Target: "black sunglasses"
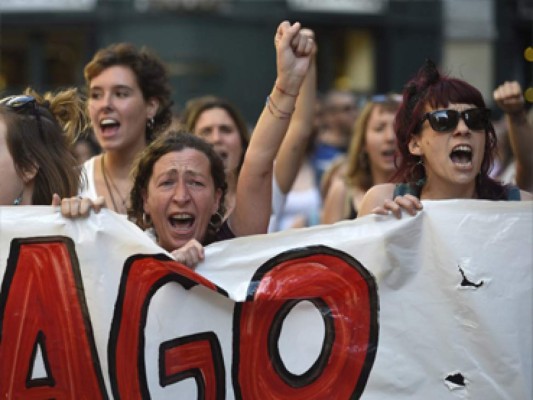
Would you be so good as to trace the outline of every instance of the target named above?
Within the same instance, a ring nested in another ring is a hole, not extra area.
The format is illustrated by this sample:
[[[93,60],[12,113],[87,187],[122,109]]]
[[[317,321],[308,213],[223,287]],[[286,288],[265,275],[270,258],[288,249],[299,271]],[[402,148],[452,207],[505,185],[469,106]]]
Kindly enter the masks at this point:
[[[459,122],[459,119],[462,118],[469,129],[476,130],[484,130],[489,126],[491,113],[489,109],[483,108],[472,108],[460,112],[452,109],[448,109],[438,110],[426,113],[420,122],[420,127],[426,119],[429,121],[431,128],[437,132],[449,132],[456,128]]]
[[[38,105],[36,100],[33,96],[27,95],[16,95],[10,96],[0,100],[0,104],[8,107],[12,109],[17,112],[25,112],[31,110],[36,119],[39,131],[39,132],[44,139],[43,128],[39,112],[38,111]]]

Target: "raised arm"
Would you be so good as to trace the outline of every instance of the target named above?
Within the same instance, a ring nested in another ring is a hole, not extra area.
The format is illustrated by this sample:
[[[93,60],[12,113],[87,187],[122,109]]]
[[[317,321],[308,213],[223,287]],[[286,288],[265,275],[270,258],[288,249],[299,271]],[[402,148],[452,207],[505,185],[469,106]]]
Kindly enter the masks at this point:
[[[282,192],[286,194],[290,191],[304,159],[309,140],[311,140],[313,119],[315,110],[316,92],[316,46],[314,43],[314,33],[308,29],[301,29],[300,34],[313,39],[312,59],[298,96],[296,100],[295,110],[290,122],[288,130],[286,135],[277,154],[274,169],[275,178]]]
[[[301,27],[299,23],[291,24],[285,20],[279,25],[275,37],[275,41],[277,65],[277,79],[253,132],[238,179],[236,194],[236,203],[235,208],[229,218],[229,224],[234,233],[238,236],[263,233],[267,232],[271,211],[271,200],[273,165],[275,158],[288,127],[301,86],[310,64],[311,55],[314,44],[313,38],[300,34]]]
[[[509,137],[511,145],[516,162],[516,183],[522,189],[531,192],[533,191],[533,126],[528,123],[524,106],[524,99],[520,84],[515,81],[510,82],[506,82],[496,88],[493,94],[495,102],[502,110],[505,114],[509,132]]]

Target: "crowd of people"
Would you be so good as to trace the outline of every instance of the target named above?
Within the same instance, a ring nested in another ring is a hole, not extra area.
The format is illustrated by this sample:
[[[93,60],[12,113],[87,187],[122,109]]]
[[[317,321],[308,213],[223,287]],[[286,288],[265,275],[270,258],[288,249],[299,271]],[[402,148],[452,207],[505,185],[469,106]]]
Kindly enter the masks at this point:
[[[521,85],[515,81],[505,82],[494,90],[493,101],[505,115],[501,121],[495,121],[479,90],[465,81],[445,75],[428,59],[401,92],[360,96],[348,91],[332,90],[322,97],[317,94],[316,42],[312,30],[283,21],[274,35],[277,75],[258,120],[249,125],[233,103],[212,93],[190,100],[180,115],[173,115],[170,84],[164,63],[152,51],[121,42],[99,50],[85,68],[87,100],[74,88],[41,96],[32,90],[0,100],[0,164],[5,172],[0,191],[1,205],[57,205],[65,217],[82,217],[106,207],[132,221],[183,264],[193,267],[204,258],[204,247],[214,241],[358,218],[368,214],[414,214],[422,209],[422,200],[460,199],[531,200],[533,188],[533,120],[527,116]]]

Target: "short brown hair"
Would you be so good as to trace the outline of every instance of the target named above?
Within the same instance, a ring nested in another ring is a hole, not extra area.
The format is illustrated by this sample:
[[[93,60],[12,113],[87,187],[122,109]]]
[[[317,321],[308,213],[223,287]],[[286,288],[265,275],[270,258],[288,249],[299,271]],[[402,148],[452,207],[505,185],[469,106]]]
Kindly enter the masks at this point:
[[[172,115],[171,106],[172,106],[170,85],[166,68],[162,61],[153,53],[145,47],[138,49],[132,44],[128,43],[118,43],[109,45],[109,46],[98,51],[90,62],[84,67],[84,74],[87,86],[89,86],[92,79],[102,73],[107,68],[118,65],[127,67],[131,69],[136,77],[139,86],[145,100],[152,98],[156,98],[159,102],[159,107],[155,116],[153,127],[147,127],[146,134],[146,139],[148,143],[167,128],[171,124]]]

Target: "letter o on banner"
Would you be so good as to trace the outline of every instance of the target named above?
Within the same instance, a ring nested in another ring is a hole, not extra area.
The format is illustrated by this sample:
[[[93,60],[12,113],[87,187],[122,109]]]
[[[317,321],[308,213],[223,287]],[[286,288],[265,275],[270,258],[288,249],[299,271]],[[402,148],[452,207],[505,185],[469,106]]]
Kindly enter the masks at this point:
[[[234,319],[234,353],[232,376],[236,398],[243,399],[351,399],[360,397],[363,392],[375,358],[378,338],[378,301],[377,286],[371,273],[349,254],[324,246],[314,246],[283,253],[268,261],[256,271],[249,288],[246,302],[237,304]],[[283,321],[292,308],[301,301],[310,301],[321,314],[326,328],[321,352],[317,359],[307,371],[300,375],[291,374],[283,364],[277,346]]]

